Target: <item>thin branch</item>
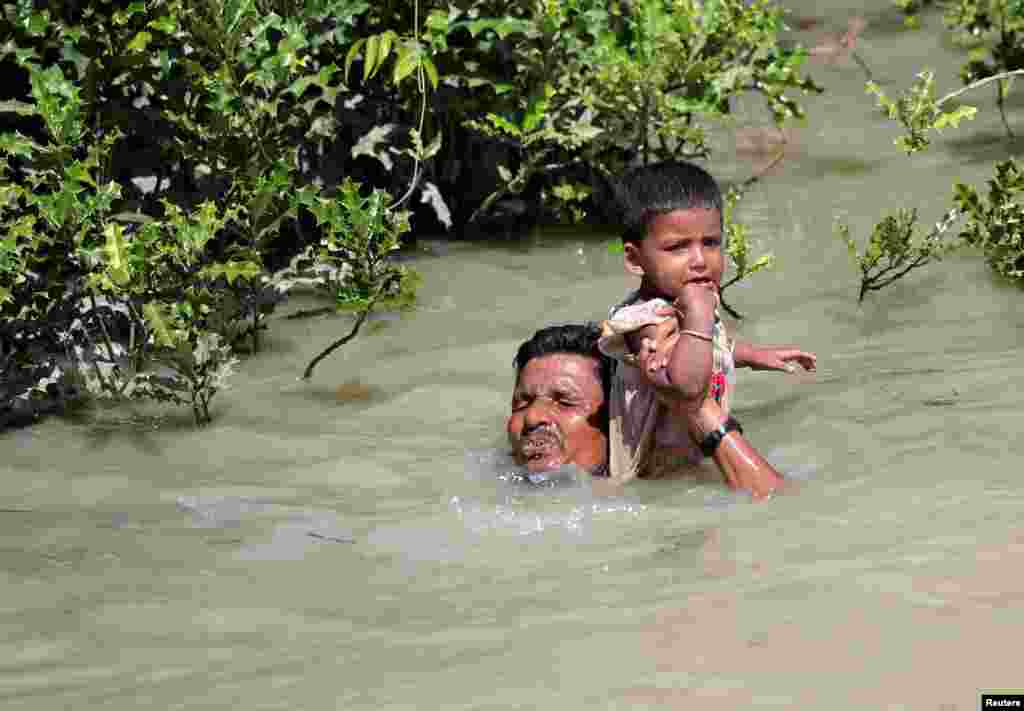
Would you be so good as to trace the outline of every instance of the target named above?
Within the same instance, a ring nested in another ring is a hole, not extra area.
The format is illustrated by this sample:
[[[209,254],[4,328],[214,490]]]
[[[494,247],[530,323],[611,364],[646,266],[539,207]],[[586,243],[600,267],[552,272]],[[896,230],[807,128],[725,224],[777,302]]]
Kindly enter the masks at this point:
[[[719,302],[723,309],[728,313],[734,318],[741,321],[744,317],[730,306],[724,299],[721,294],[721,290],[720,289],[719,298]]]
[[[875,83],[875,79],[870,69],[866,63],[856,51],[851,51],[850,55],[852,58],[860,67],[864,72],[868,80]]]
[[[1010,78],[1014,76],[1024,75],[1024,69],[1018,69],[993,75],[977,81],[958,90],[951,92],[940,99],[936,102],[936,106],[940,106],[974,89],[976,89],[995,81],[999,81]]]
[[[333,313],[337,310],[333,307],[320,307],[320,308],[300,310],[294,313],[286,315],[284,318],[288,320],[298,319],[312,317]]]
[[[786,143],[784,139],[782,147],[775,157],[772,158],[767,165],[758,172],[741,182],[739,185],[741,191],[745,190],[759,181],[779,163],[785,157],[786,153],[785,147]]]
[[[338,348],[350,342],[357,334],[376,303],[394,283],[400,279],[400,275],[392,275],[378,290],[358,316],[352,328],[348,334],[330,345],[310,362],[302,376],[303,380],[309,380],[317,364]]]
[[[500,198],[513,193],[507,187],[503,187],[489,195],[473,212],[467,221],[467,225],[475,222],[479,215],[484,214]]]
[[[1004,84],[1001,80],[996,86],[996,100],[1002,122],[1009,138],[1011,139],[1015,138],[1014,134],[1007,120],[1004,102]]]
[[[94,294],[90,293],[89,297],[92,308],[91,315],[98,321],[107,350],[110,362],[117,363],[113,349],[111,340],[103,319],[98,310]]]
[[[584,163],[584,159],[582,157],[559,163],[554,163],[538,166],[545,171],[549,171],[562,170],[571,166]]]
[[[422,145],[423,130],[427,108],[426,81],[425,71],[420,61],[417,66],[417,87],[421,96],[421,105],[417,131]],[[414,155],[414,161],[413,178],[405,194],[395,202],[392,209],[396,209],[409,199],[420,181],[421,163],[419,155]],[[419,46],[419,2],[414,2],[414,24],[413,31]]]

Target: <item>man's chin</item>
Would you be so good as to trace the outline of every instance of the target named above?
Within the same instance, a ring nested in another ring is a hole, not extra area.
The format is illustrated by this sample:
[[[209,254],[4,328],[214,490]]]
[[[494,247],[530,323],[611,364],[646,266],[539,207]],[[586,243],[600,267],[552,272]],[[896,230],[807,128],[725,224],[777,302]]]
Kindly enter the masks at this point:
[[[552,455],[550,456],[542,456],[529,458],[525,459],[525,465],[530,473],[540,473],[557,469],[565,464],[563,458],[559,455]]]
[[[541,451],[520,451],[515,453],[515,459],[531,473],[540,473],[556,469],[562,466],[566,463],[564,455],[560,450],[554,449]]]

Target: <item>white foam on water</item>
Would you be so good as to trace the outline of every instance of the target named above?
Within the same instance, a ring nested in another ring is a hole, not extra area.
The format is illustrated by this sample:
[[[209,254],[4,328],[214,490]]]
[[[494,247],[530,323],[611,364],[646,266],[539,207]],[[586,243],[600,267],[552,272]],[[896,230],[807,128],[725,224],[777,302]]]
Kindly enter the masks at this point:
[[[499,449],[469,450],[465,457],[467,491],[449,496],[449,507],[459,518],[467,529],[476,533],[501,532],[519,536],[528,536],[549,532],[566,533],[581,537],[597,517],[637,517],[643,515],[647,507],[625,496],[604,496],[595,494],[590,476],[573,465],[542,473],[531,473],[515,463],[510,454]]]

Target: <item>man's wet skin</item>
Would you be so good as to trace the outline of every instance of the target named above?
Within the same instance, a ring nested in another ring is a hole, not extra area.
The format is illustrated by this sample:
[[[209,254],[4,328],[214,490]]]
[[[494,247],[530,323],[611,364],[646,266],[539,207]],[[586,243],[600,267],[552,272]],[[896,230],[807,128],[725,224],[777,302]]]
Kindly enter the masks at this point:
[[[506,425],[515,458],[531,472],[547,471],[572,462],[584,470],[592,470],[604,464],[606,459],[607,439],[601,427],[602,408],[604,404],[604,395],[597,362],[594,358],[575,354],[555,353],[529,360],[521,372],[513,394],[512,412]]]

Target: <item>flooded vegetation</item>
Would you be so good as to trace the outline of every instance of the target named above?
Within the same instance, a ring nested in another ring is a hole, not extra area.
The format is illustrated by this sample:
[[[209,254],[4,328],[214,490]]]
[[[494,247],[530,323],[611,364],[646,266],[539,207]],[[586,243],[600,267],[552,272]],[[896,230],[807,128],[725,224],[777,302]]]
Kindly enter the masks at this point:
[[[761,505],[727,492],[718,479],[639,481],[612,493],[572,469],[532,482],[507,456],[504,438],[516,346],[542,325],[600,317],[633,284],[607,246],[616,236],[584,227],[541,229],[508,241],[422,240],[406,260],[421,276],[415,307],[366,324],[358,337],[302,380],[309,358],[351,327],[353,317],[289,318],[290,313],[324,306],[319,298],[298,293],[265,318],[271,326],[210,406],[211,424],[197,429],[189,410],[146,401],[115,410],[96,408],[0,434],[0,700],[5,709],[125,707],[286,709],[533,708],[556,702],[567,708],[976,708],[980,692],[1020,683],[1019,625],[1024,597],[1023,443],[1024,312],[1019,288],[996,277],[980,247],[950,255],[858,301],[859,275],[834,227],[838,219],[862,236],[891,208],[918,207],[926,224],[943,217],[954,181],[983,186],[997,160],[1016,155],[991,92],[972,99],[980,114],[910,161],[892,141],[901,128],[883,118],[864,89],[864,70],[844,49],[843,36],[856,28],[856,50],[894,95],[927,63],[946,92],[956,90],[963,55],[941,38],[939,15],[923,12],[920,31],[906,31],[899,11],[839,3],[792,3],[798,22],[788,38],[810,44],[826,34],[839,49],[810,71],[826,92],[806,99],[807,122],[787,128],[783,157],[747,190],[736,211],[756,249],[774,252],[776,265],[732,287],[728,299],[745,317],[732,330],[759,342],[797,342],[819,354],[817,375],[741,374],[734,406],[751,439],[797,486]],[[762,103],[743,100],[732,124],[711,132],[709,169],[726,184],[740,183],[769,161],[777,142]],[[1012,91],[1003,105],[1009,125],[1024,125]]]

